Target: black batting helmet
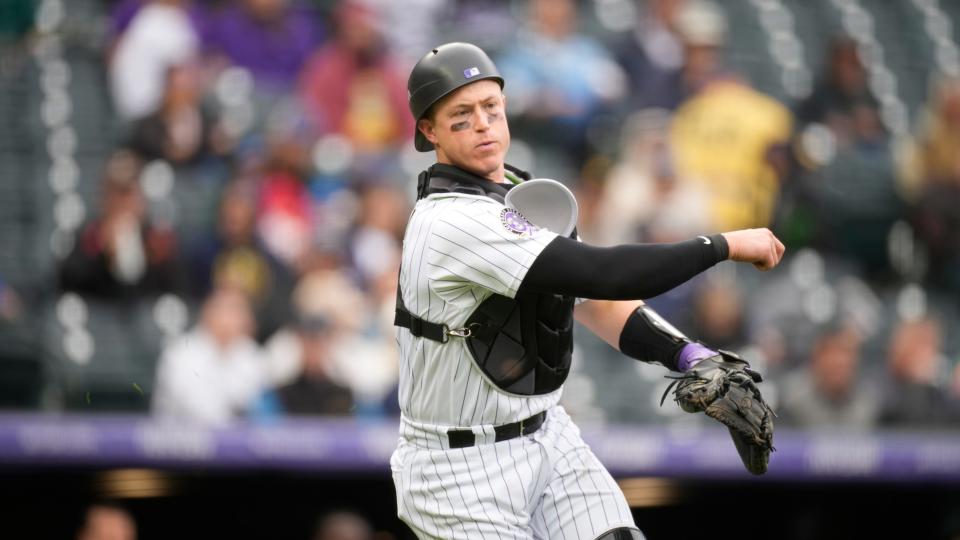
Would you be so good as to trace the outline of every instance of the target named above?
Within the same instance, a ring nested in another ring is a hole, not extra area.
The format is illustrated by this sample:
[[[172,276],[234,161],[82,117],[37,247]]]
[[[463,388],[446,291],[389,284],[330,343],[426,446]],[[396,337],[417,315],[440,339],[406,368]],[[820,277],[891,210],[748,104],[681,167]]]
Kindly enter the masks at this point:
[[[458,88],[479,80],[490,79],[495,80],[503,89],[504,81],[493,62],[483,50],[473,44],[457,42],[442,45],[430,51],[413,68],[408,81],[409,106],[414,118],[417,123],[435,103]],[[415,128],[415,146],[418,151],[425,152],[434,149],[433,144],[423,136],[419,129]]]

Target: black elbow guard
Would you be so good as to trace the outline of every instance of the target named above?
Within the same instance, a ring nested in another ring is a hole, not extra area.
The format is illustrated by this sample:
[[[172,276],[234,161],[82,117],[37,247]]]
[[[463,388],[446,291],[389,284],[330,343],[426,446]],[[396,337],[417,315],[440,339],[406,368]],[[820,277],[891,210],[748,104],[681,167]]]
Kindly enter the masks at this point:
[[[692,342],[687,337],[647,306],[643,305],[628,317],[619,339],[619,347],[621,352],[640,361],[658,363],[674,371],[681,371],[678,362],[678,356],[683,347]]]

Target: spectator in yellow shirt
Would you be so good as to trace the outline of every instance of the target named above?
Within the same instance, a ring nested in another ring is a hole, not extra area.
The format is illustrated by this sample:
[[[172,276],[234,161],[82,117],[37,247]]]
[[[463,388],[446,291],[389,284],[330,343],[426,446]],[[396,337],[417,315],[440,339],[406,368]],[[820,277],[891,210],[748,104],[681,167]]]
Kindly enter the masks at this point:
[[[770,224],[779,189],[778,171],[772,160],[773,150],[786,144],[792,132],[792,118],[788,109],[773,99],[753,89],[743,81],[728,75],[721,75],[721,50],[726,36],[726,22],[720,9],[711,4],[702,4],[698,10],[683,13],[679,19],[680,32],[684,37],[687,61],[697,67],[699,91],[679,108],[674,118],[670,137],[678,176],[697,182],[707,193],[712,221],[716,230],[737,229],[766,226]]]
[[[730,77],[711,82],[696,96],[679,109],[673,123],[671,137],[678,170],[683,177],[699,182],[707,192],[715,229],[720,230],[764,227],[770,224],[779,189],[778,171],[772,160],[775,150],[787,143],[792,129],[792,118],[785,106]]]

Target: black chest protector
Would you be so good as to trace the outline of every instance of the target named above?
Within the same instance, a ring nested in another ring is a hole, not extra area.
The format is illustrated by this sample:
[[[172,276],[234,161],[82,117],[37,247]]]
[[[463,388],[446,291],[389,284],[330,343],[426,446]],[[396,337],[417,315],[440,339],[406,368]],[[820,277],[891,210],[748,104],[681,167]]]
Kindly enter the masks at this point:
[[[574,298],[551,294],[541,294],[520,290],[514,299],[495,294],[480,304],[470,316],[463,328],[451,329],[446,324],[419,319],[405,308],[398,286],[395,325],[408,328],[414,335],[445,343],[452,339],[464,339],[477,366],[500,390],[521,395],[541,395],[559,389],[569,373],[573,347],[573,318]],[[418,200],[432,193],[455,192],[487,196],[501,203],[509,188],[449,165],[436,164],[420,174],[418,181]],[[526,180],[530,175],[507,165],[509,170]]]

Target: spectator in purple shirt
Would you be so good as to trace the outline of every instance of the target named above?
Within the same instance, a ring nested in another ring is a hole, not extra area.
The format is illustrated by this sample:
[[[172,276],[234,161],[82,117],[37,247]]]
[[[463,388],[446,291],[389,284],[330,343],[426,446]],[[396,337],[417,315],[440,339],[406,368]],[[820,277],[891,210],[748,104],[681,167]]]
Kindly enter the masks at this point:
[[[230,63],[248,69],[264,91],[272,92],[292,90],[303,65],[321,40],[323,33],[313,11],[296,5],[290,0],[241,0],[229,4],[211,14],[209,31],[205,36],[205,47],[208,53],[221,56]]]

